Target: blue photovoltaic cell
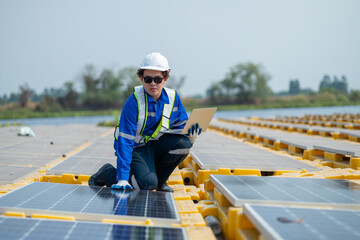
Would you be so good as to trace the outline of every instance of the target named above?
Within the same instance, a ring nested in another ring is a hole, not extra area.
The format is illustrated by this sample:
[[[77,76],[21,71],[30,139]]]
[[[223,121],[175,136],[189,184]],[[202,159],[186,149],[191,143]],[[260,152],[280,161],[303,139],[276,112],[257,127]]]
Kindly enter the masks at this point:
[[[104,187],[92,187],[80,185],[34,182],[19,189],[8,193],[0,197],[0,207],[18,208],[25,209],[35,209],[51,211],[61,211],[81,213],[89,213],[134,216],[173,219],[177,220],[178,216],[172,195],[171,193],[163,192],[131,190],[114,190]]]
[[[168,239],[173,240],[182,239],[186,239],[186,237],[184,229],[178,228],[169,228],[145,226],[123,225],[100,223],[69,221],[61,221],[38,219],[0,217],[0,239],[49,239],[53,240],[74,239],[74,240],[83,239],[89,240],[96,239],[144,239]]]
[[[244,213],[251,221],[264,237],[266,239],[332,239],[336,240],[343,239],[360,239],[360,230],[359,226],[360,220],[360,211],[342,210],[315,209],[307,208],[302,208],[280,207],[250,204],[244,204]]]
[[[310,204],[328,204],[332,205],[334,204],[356,206],[360,207],[360,189],[358,184],[352,183],[347,180],[333,179],[292,178],[280,177],[267,177],[245,176],[223,175],[210,175],[210,180],[228,199],[234,206],[242,206],[244,202],[253,203],[273,203]]]

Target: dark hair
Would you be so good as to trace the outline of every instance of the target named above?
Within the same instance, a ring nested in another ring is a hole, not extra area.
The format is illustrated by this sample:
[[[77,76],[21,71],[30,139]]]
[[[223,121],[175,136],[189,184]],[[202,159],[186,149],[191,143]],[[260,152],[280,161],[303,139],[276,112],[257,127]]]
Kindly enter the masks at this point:
[[[139,68],[137,72],[137,76],[139,77],[143,77],[143,76],[145,69],[141,69]],[[162,71],[161,73],[164,78],[170,77],[169,76],[169,71]]]

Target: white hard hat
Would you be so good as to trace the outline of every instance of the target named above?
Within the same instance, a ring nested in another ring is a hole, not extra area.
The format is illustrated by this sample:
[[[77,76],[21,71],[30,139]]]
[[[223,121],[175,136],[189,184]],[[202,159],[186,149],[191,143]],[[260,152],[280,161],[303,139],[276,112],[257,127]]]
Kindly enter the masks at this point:
[[[161,54],[157,52],[152,52],[154,53],[151,53],[146,56],[145,57],[140,65],[139,69],[148,69],[162,71],[169,71],[170,69],[168,62],[168,60]]]

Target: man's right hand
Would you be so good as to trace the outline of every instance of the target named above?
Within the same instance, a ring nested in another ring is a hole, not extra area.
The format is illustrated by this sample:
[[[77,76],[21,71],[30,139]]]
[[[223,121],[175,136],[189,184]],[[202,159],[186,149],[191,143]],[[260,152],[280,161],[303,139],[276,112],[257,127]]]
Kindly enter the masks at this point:
[[[110,187],[113,189],[124,189],[122,190],[129,189],[133,189],[133,188],[129,183],[128,181],[124,180],[120,180],[116,183],[118,184],[114,184]]]

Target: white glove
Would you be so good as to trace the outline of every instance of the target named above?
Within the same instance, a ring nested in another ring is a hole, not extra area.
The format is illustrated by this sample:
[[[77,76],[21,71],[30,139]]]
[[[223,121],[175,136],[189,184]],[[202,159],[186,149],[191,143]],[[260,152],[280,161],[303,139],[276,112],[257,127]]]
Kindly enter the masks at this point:
[[[200,128],[198,123],[194,124],[191,128],[189,128],[187,136],[191,143],[193,144],[197,138],[201,133],[202,132],[202,128]]]
[[[118,184],[114,184],[110,187],[113,189],[124,189],[122,190],[129,189],[133,189],[133,188],[129,183],[128,181],[124,180],[120,180],[116,183]]]

